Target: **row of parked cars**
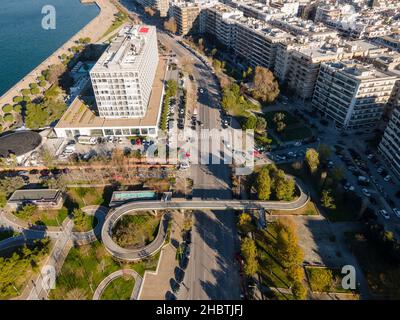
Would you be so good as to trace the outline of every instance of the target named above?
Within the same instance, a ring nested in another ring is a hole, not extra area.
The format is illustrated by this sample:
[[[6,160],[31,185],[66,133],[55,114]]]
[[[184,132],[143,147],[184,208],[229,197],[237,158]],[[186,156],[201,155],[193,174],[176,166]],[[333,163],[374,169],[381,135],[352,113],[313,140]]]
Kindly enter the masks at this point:
[[[179,295],[180,290],[184,277],[186,268],[187,268],[190,256],[191,234],[191,230],[185,232],[183,242],[178,246],[180,247],[179,266],[175,268],[175,278],[170,280],[171,287],[172,293],[170,292],[167,293],[166,298],[169,300],[175,300],[178,293]]]

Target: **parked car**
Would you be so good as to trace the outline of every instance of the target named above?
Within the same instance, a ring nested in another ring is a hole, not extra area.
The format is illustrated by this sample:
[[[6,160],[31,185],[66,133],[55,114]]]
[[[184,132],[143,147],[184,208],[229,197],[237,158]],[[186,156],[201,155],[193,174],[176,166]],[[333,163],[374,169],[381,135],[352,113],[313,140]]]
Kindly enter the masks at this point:
[[[381,214],[384,218],[385,219],[387,220],[390,219],[390,215],[388,213],[385,209],[381,209],[380,211],[379,209],[379,214]]]
[[[396,216],[400,218],[400,209],[396,208],[394,208],[392,209]]]

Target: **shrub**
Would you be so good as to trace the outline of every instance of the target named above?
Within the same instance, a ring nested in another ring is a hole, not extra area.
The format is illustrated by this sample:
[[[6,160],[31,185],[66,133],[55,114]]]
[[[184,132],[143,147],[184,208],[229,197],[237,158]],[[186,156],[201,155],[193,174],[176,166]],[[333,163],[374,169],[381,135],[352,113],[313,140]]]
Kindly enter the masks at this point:
[[[46,81],[45,76],[41,75],[43,76],[40,76],[36,79],[39,81],[45,81],[45,79]]]
[[[14,118],[12,114],[8,113],[4,115],[4,121],[7,122],[13,122],[14,120]]]
[[[23,100],[24,102],[29,103],[31,102],[31,98],[29,96],[25,95],[24,94]]]
[[[35,83],[30,83],[29,86],[31,89],[37,88],[39,86]]]
[[[45,87],[47,83],[45,80],[41,80],[39,83],[40,88],[41,87]]]
[[[6,113],[11,112],[13,108],[10,104],[7,104],[3,106],[2,109],[4,113]]]

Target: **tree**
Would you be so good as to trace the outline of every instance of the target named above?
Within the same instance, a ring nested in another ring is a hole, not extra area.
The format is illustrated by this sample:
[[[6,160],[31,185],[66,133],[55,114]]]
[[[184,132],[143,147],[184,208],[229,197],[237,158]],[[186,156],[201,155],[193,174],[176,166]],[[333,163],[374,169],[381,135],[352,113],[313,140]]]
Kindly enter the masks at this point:
[[[333,275],[331,270],[322,268],[309,268],[308,271],[309,280],[311,285],[311,289],[314,291],[319,292],[329,292],[331,289],[333,285]]]
[[[49,65],[48,71],[46,74],[46,80],[47,80],[52,84],[58,84],[60,78],[63,73],[65,72],[66,68],[63,64],[59,63],[61,64],[54,64],[50,66]]]
[[[5,122],[12,122],[14,121],[14,117],[13,116],[11,113],[6,113],[8,114],[5,114],[3,118]]]
[[[257,131],[261,133],[265,132],[267,128],[267,120],[266,122],[265,118],[259,116],[257,117],[256,126],[256,131]]]
[[[247,237],[246,237],[242,240],[241,247],[241,252],[244,259],[244,272],[247,276],[251,277],[251,276],[255,275],[258,270],[257,251],[256,245],[254,241],[254,240],[251,239]]]
[[[12,111],[13,109],[13,107],[9,104],[7,104],[2,107],[2,111],[5,113],[8,113]]]
[[[177,30],[177,25],[175,19],[172,17],[168,19],[170,20],[165,21],[164,24],[164,28],[168,31],[174,34],[176,34]]]
[[[14,104],[15,103],[19,103],[23,101],[23,97],[19,96],[15,96],[13,99]]]
[[[321,205],[326,208],[331,209],[335,209],[336,207],[334,199],[331,194],[331,190],[326,190],[326,189],[322,191],[321,198]]]
[[[252,115],[250,115],[246,120],[243,126],[243,130],[252,130],[256,129],[257,120],[256,116]]]
[[[269,173],[269,171],[267,167],[263,167],[259,172],[256,179],[256,186],[258,198],[260,200],[269,200],[271,192],[271,179]]]
[[[282,173],[278,175],[273,184],[274,184],[275,195],[278,201],[279,200],[291,201],[293,198],[294,193],[295,189],[295,183],[294,179],[290,177],[286,177],[283,171],[281,171]]]
[[[302,250],[298,244],[298,240],[295,228],[293,224],[290,220],[286,220],[280,219],[277,224],[277,232],[276,251],[283,266],[287,269],[293,268],[302,264],[304,255]]]
[[[213,62],[213,66],[216,72],[220,72],[221,70],[222,64],[220,60],[214,59]]]
[[[177,82],[174,80],[171,79],[167,81],[167,92],[170,97],[176,96],[177,92],[177,87],[178,89]]]
[[[257,66],[255,72],[253,83],[253,95],[256,99],[260,99],[264,102],[271,103],[276,99],[279,94],[279,85],[271,71],[263,67]]]
[[[282,122],[283,122],[286,116],[285,113],[279,112],[278,112],[274,114],[273,120],[275,123]]]
[[[277,122],[276,125],[276,130],[277,132],[281,132],[286,128],[286,124],[283,122]]]
[[[149,7],[145,7],[144,11],[150,16],[153,17],[155,14],[155,10],[153,8]]]
[[[295,282],[292,287],[292,289],[291,287],[292,293],[295,299],[300,300],[304,300],[307,296],[307,290],[301,282]]]
[[[336,182],[338,182],[342,180],[345,176],[345,172],[343,167],[339,167],[335,166],[334,168],[333,166],[331,173],[332,179]]]
[[[252,218],[251,217],[248,213],[243,213],[239,216],[239,220],[238,224],[241,226],[245,225],[249,223],[251,223]]]
[[[309,148],[306,152],[305,157],[305,159],[311,172],[312,173],[313,173],[318,169],[319,163],[319,156],[318,152],[314,149],[313,148]]]
[[[332,150],[330,146],[321,143],[318,149],[319,156],[322,162],[327,162],[330,157],[332,154]]]
[[[14,112],[19,113],[21,112],[22,108],[23,107],[19,104],[16,104],[13,108]]]

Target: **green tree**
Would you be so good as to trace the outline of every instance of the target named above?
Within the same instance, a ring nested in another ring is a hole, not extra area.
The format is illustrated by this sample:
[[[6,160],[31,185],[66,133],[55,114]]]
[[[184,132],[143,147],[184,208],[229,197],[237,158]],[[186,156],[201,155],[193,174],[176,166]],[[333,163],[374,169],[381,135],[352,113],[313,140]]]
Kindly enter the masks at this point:
[[[19,104],[17,104],[13,107],[14,111],[14,112],[19,113],[21,112],[22,108],[23,107]]]
[[[319,156],[318,152],[314,149],[313,148],[309,148],[306,152],[305,157],[306,162],[311,172],[311,173],[315,173],[318,168],[319,164]]]
[[[332,150],[330,146],[321,143],[318,149],[319,156],[321,161],[326,163],[332,154]]]
[[[5,113],[8,113],[12,111],[13,109],[13,107],[9,104],[7,104],[2,107],[2,111]]]
[[[255,72],[253,82],[253,95],[256,99],[260,99],[264,102],[271,103],[276,99],[280,92],[278,83],[274,77],[271,71],[263,67],[257,66]]]
[[[267,120],[266,122],[265,118],[259,116],[257,117],[256,126],[256,130],[261,133],[266,131],[267,127]]]
[[[177,82],[171,79],[167,81],[167,87],[168,95],[172,97],[175,96],[176,96],[177,92]]]
[[[213,66],[216,71],[216,72],[220,72],[221,70],[222,64],[220,60],[214,59],[213,62]]]
[[[331,209],[335,209],[336,207],[335,201],[332,195],[331,194],[331,190],[326,190],[326,189],[322,191],[321,198],[321,205],[326,208]]]
[[[23,97],[19,96],[15,96],[13,99],[13,102],[16,103],[21,103],[23,101]]]
[[[13,122],[14,120],[14,118],[12,114],[10,113],[8,113],[4,115],[4,121],[7,122]]]
[[[276,125],[276,130],[277,132],[281,132],[286,128],[286,124],[285,123],[280,121],[281,122],[277,122]]]
[[[292,293],[295,299],[298,300],[302,300],[306,299],[307,295],[307,290],[301,282],[295,282],[292,287]]]
[[[309,268],[308,271],[309,280],[311,285],[311,289],[314,291],[319,292],[328,292],[332,289],[333,285],[333,280],[334,282],[332,271],[328,269],[320,268]]]
[[[331,173],[332,179],[336,182],[338,182],[345,178],[345,172],[343,167],[339,167],[335,166],[334,168],[333,166]]]
[[[258,198],[260,200],[269,200],[271,193],[271,179],[269,173],[268,167],[264,167],[258,172],[256,180],[256,186]]]
[[[274,187],[275,193],[277,200],[282,200],[289,201],[293,200],[293,197],[295,189],[295,183],[294,179],[290,177],[286,177],[283,171],[282,170],[282,174],[279,174],[277,178],[275,179],[274,183]]]
[[[247,237],[246,237],[242,240],[241,247],[241,252],[244,259],[244,272],[247,276],[251,277],[251,276],[255,275],[258,270],[257,251],[256,245],[254,241],[254,240],[251,239]]]
[[[257,120],[256,116],[252,115],[248,117],[244,123],[243,128],[243,130],[252,130],[256,129],[257,121]]]
[[[277,225],[277,232],[276,251],[283,266],[287,269],[293,268],[297,266],[301,266],[303,261],[304,255],[302,250],[298,244],[298,240],[294,226],[291,222],[287,221],[279,221]]]

